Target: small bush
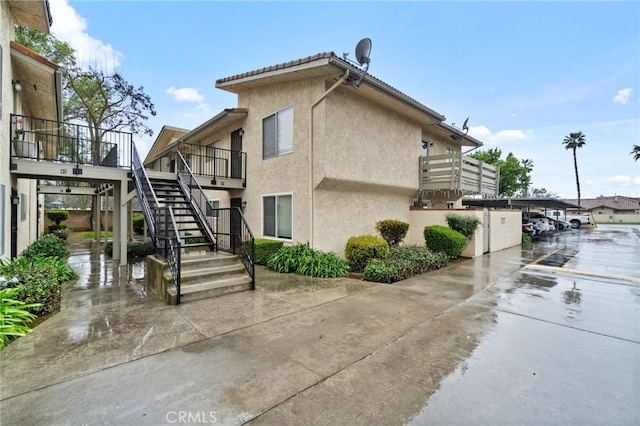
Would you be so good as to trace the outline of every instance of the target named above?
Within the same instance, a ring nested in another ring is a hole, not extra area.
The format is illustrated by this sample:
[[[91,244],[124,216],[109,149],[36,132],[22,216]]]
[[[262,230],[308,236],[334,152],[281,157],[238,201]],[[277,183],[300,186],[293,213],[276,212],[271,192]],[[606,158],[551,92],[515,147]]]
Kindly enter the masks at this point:
[[[27,258],[32,258],[37,256],[46,257],[51,257],[61,259],[68,256],[69,252],[65,241],[53,235],[45,235],[28,246],[20,255]]]
[[[437,225],[424,227],[424,235],[426,244],[429,249],[435,252],[443,252],[451,258],[457,258],[460,254],[467,244],[467,240],[465,236],[459,232],[443,226]]]
[[[447,265],[448,259],[447,255],[441,252],[434,253],[425,247],[419,246],[404,246],[402,247],[392,247],[388,256],[384,259],[372,259],[364,271],[364,279],[370,281],[388,283],[396,282],[422,273],[440,268]]]
[[[283,247],[283,242],[275,240],[267,239],[255,239],[255,259],[255,263],[262,265],[265,265],[270,257],[277,252]],[[246,247],[250,252],[251,247]]]
[[[30,312],[38,316],[58,311],[60,307],[60,292],[61,284],[78,277],[75,271],[66,263],[60,259],[39,257],[32,258],[18,257],[9,262],[0,262],[0,274],[4,276],[10,276],[18,278],[15,282],[7,281],[7,287],[15,289],[14,299],[19,300],[29,305],[39,304],[39,308],[31,307],[27,308]]]
[[[523,232],[522,235],[522,246],[527,249],[531,247],[532,243],[532,237],[528,234]]]
[[[35,304],[28,305],[21,301],[15,299],[15,294],[18,290],[14,288],[2,288],[0,291],[0,348],[5,346],[17,337],[24,336],[30,331],[28,324],[37,317],[31,313],[26,309],[38,309],[41,305]]]
[[[397,220],[384,220],[376,223],[376,229],[387,243],[389,247],[394,247],[399,245],[405,237],[408,231],[409,227],[408,223]]]
[[[385,258],[389,252],[389,245],[384,239],[378,236],[368,235],[350,237],[345,248],[345,257],[352,271],[357,272],[363,272],[370,260],[376,258]]]
[[[343,277],[348,275],[349,271],[349,267],[346,261],[338,257],[333,253],[327,253],[312,249],[306,244],[299,243],[295,245],[283,247],[267,259],[266,267],[271,270],[282,273],[294,273],[316,277],[329,278]]]
[[[46,214],[49,220],[53,222],[57,225],[60,225],[61,222],[67,220],[69,217],[69,212],[65,210],[47,210]]]
[[[62,240],[66,240],[68,237],[70,233],[69,229],[57,229],[56,231],[52,232],[52,235]]]
[[[155,253],[155,247],[152,241],[149,241],[140,243],[133,242],[127,244],[127,258],[137,258],[146,257],[147,255],[151,255]],[[105,252],[108,256],[113,257],[113,241],[108,241],[105,246]]]
[[[142,214],[136,214],[132,216],[132,225],[134,233],[141,235],[144,233],[144,215]]]
[[[472,238],[477,228],[481,223],[481,221],[474,217],[460,215],[454,214],[446,214],[446,220],[450,228],[464,235],[468,239]]]

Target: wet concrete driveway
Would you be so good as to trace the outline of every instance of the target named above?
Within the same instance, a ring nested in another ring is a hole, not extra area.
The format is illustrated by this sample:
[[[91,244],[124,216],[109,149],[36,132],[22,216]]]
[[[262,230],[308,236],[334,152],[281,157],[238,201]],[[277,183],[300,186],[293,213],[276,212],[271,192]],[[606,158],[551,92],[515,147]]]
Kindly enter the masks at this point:
[[[70,262],[83,277],[64,289],[63,310],[0,352],[1,382],[0,420],[2,425],[93,424],[206,424],[325,425],[380,424],[640,424],[640,227],[600,225],[597,229],[570,230],[539,240],[530,250],[510,249],[463,262],[389,286],[347,279],[327,280],[275,274],[260,268],[258,290],[170,307],[147,294],[141,264],[124,269],[105,267],[98,251],[82,244],[75,247]]]

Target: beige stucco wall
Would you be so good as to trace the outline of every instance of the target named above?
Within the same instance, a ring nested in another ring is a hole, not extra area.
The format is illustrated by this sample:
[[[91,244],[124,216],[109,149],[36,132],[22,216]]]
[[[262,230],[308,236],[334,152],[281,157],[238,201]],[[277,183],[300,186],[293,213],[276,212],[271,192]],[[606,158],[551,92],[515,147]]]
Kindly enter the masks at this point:
[[[489,210],[490,218],[490,230],[489,251],[493,252],[501,250],[521,244],[522,240],[522,215],[521,210]]]
[[[640,223],[640,213],[625,212],[625,213],[616,212],[614,209],[608,208],[604,208],[593,209],[591,213],[597,224],[610,223]]]
[[[0,76],[2,109],[0,117],[0,127],[3,129],[0,132],[0,164],[5,165],[9,164],[10,146],[8,138],[9,130],[9,115],[12,111],[13,95],[11,80],[10,40],[13,38],[13,29],[14,25],[9,12],[9,5],[4,1],[0,3],[0,44],[2,47],[1,68],[2,72]],[[11,230],[10,223],[10,208],[11,180],[8,167],[0,167],[0,184],[4,189],[4,197],[0,201],[0,225],[2,229],[0,233],[0,258],[7,259],[10,255]]]
[[[412,209],[409,216],[410,229],[404,241],[408,244],[425,245],[423,231],[425,226],[438,225],[447,226],[446,215],[450,213],[475,217],[482,222],[479,226],[469,244],[462,253],[462,257],[471,257],[482,256],[484,249],[485,227],[485,216],[483,210],[469,209],[448,209],[444,210],[428,209]],[[521,244],[521,210],[487,210],[489,225],[489,252],[494,252]]]

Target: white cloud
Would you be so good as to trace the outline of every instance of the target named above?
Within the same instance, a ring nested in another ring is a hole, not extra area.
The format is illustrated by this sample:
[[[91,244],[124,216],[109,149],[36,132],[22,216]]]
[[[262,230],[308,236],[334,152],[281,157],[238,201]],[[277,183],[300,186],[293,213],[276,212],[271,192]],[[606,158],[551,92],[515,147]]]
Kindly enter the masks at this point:
[[[623,105],[627,105],[629,101],[632,93],[633,92],[633,88],[625,88],[618,91],[615,97],[612,98],[613,102]]]
[[[50,2],[51,12],[54,19],[51,29],[51,33],[60,40],[67,42],[75,49],[77,62],[82,67],[92,66],[106,72],[112,72],[120,65],[120,61],[124,56],[122,53],[114,49],[110,44],[106,44],[92,37],[86,32],[87,26],[86,20],[82,17],[68,4],[67,0],[57,0]]]
[[[618,175],[613,177],[605,178],[604,181],[609,184],[618,184],[623,185],[625,186],[630,184],[632,180],[632,178],[628,176],[624,175]]]
[[[523,130],[501,130],[496,133],[492,133],[486,126],[478,126],[469,128],[469,135],[485,143],[494,145],[517,142],[529,139],[529,137]]]
[[[204,102],[204,96],[197,91],[199,90],[192,88],[177,88],[172,86],[165,91],[172,96],[176,102],[186,102],[195,103],[199,105]]]

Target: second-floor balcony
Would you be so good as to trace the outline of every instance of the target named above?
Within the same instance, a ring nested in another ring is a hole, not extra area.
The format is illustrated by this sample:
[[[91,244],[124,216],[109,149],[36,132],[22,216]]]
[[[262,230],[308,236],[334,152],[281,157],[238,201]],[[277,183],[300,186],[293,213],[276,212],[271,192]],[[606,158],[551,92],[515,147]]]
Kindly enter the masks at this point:
[[[92,128],[83,125],[12,114],[10,118],[10,127],[11,159],[15,159],[72,164],[79,170],[82,166],[98,166],[114,168],[130,168],[131,160],[132,133]]]
[[[500,168],[464,155],[460,152],[453,152],[448,154],[427,156],[421,156],[419,160],[420,186],[420,191],[437,191],[456,190],[468,195],[480,195],[492,197],[498,197]]]
[[[200,185],[204,188],[238,189],[246,188],[246,179],[247,157],[246,152],[224,149],[215,147],[181,142],[169,149],[162,155],[144,167],[150,171],[176,173],[177,151],[181,153],[192,172],[198,179]]]

